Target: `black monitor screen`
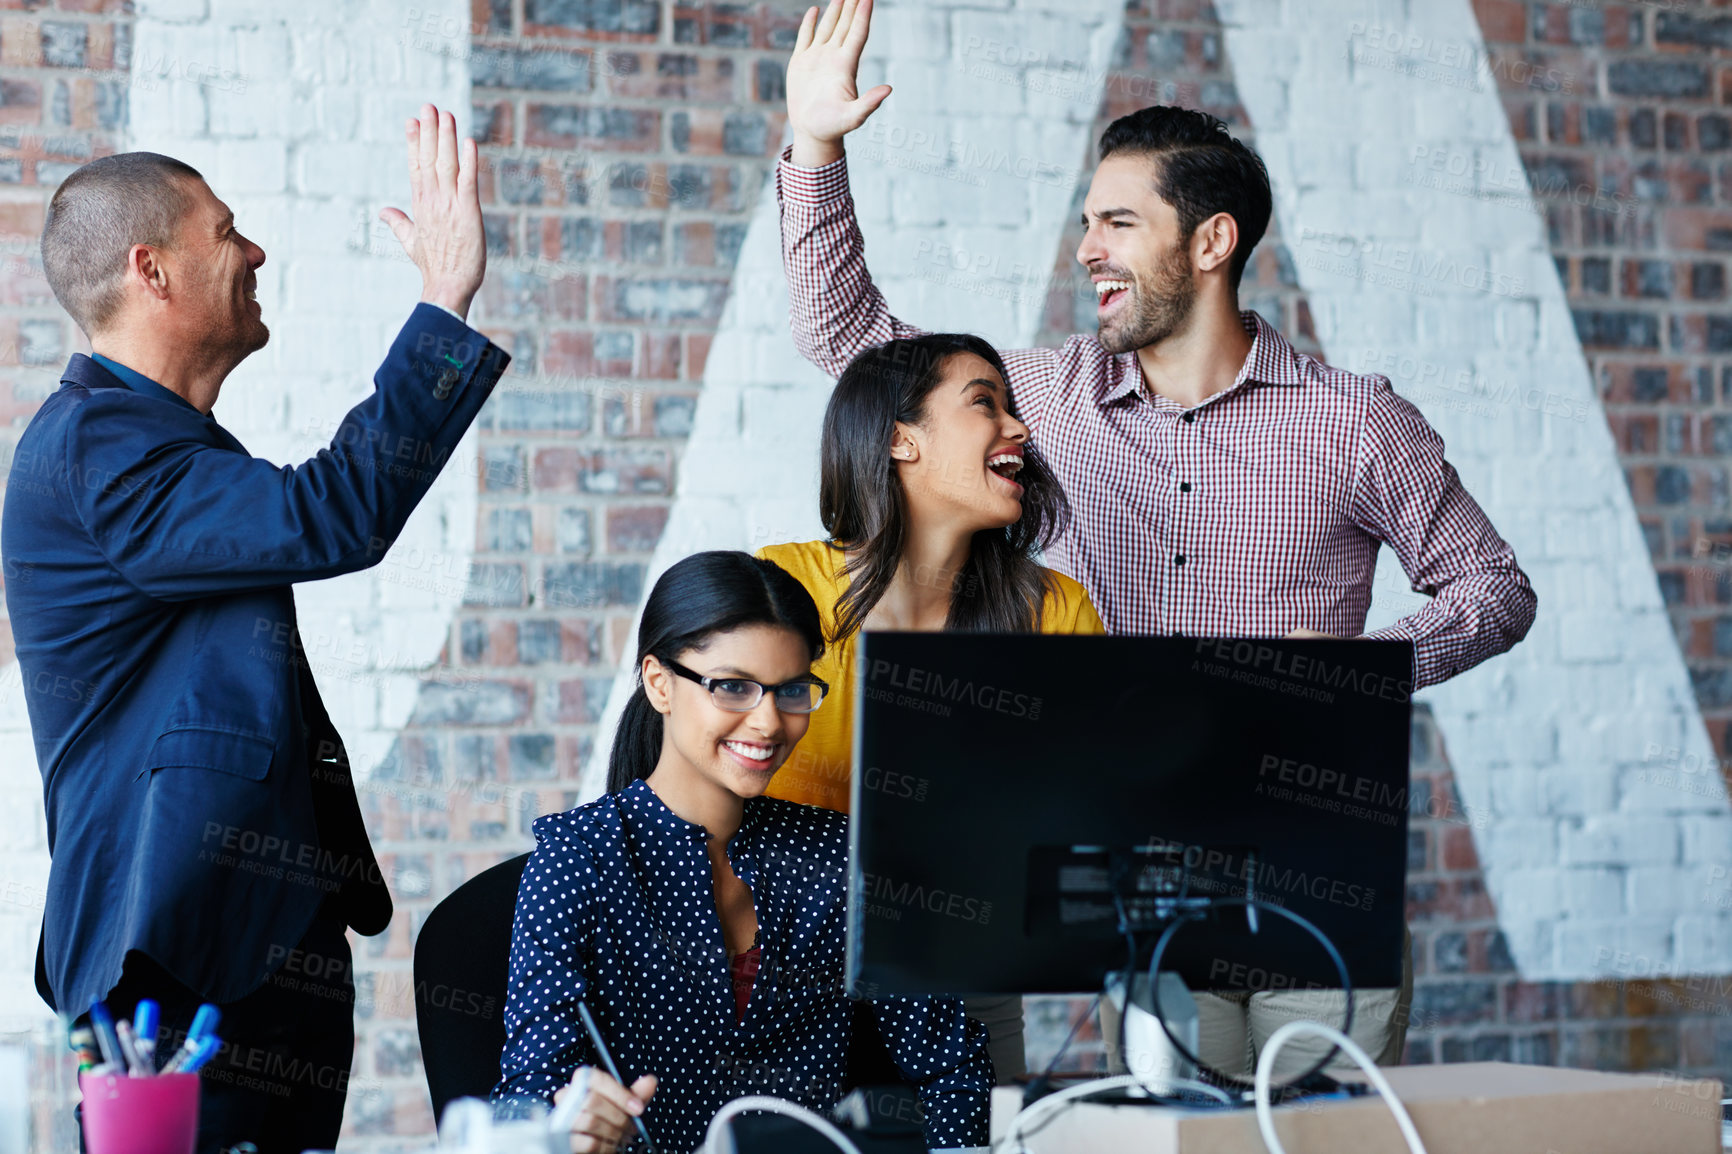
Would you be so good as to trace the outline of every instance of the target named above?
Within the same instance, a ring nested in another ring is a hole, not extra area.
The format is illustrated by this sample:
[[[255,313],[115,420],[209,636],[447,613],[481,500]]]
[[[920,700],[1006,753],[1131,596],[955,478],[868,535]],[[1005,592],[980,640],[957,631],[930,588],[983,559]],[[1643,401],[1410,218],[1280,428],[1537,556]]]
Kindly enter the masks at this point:
[[[1120,915],[1149,930],[1161,897],[1252,894],[1315,922],[1341,950],[1356,988],[1400,985],[1404,919],[1412,646],[1406,642],[868,632],[858,647],[848,977],[860,994],[1076,992],[1098,990],[1106,972],[1127,964]],[[1254,934],[1241,906],[1183,928],[1164,963],[1195,989],[1339,988],[1336,967],[1310,935],[1284,918],[1263,915]]]

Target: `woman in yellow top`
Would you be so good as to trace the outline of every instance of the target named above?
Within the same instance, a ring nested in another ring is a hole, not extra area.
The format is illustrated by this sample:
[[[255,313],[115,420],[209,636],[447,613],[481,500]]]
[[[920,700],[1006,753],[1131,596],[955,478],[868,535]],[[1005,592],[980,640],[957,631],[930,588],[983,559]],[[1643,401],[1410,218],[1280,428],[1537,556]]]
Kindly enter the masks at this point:
[[[799,579],[818,605],[829,646],[811,671],[832,687],[826,704],[811,715],[809,730],[768,787],[768,795],[846,812],[850,804],[856,641],[860,630],[1080,633],[1106,632],[1082,585],[1033,559],[1059,534],[1070,514],[1061,490],[1016,416],[1002,360],[990,343],[968,334],[929,334],[889,342],[859,354],[842,373],[826,411],[821,452],[820,515],[830,539],[768,546],[757,552]],[[1021,999],[969,999],[969,1013],[985,1021],[992,1035],[990,1050],[1000,1081],[1023,1071]]]

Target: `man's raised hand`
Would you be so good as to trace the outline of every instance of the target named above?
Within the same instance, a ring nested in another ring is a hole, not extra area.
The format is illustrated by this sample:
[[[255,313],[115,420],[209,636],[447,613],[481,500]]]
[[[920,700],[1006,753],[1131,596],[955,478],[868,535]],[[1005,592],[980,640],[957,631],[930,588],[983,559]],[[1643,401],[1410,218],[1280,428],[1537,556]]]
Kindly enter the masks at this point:
[[[793,134],[791,162],[806,167],[819,167],[843,156],[842,137],[865,122],[891,92],[889,85],[880,85],[863,94],[857,92],[858,65],[869,32],[873,0],[830,0],[820,16],[817,6],[807,10],[786,70],[787,109]]]
[[[454,115],[425,103],[418,118],[405,122],[413,217],[396,208],[386,208],[380,214],[423,276],[422,301],[444,307],[464,318],[484,276],[486,249],[477,185],[477,147],[472,139],[457,140]]]

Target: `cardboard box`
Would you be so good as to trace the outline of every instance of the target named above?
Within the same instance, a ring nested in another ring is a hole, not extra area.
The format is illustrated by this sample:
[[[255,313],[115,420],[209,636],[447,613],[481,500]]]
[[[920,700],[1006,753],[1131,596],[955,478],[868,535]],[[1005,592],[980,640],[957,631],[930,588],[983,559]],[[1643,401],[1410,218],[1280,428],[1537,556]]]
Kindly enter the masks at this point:
[[[1410,1114],[1429,1154],[1721,1154],[1721,1083],[1662,1074],[1622,1074],[1499,1063],[1390,1067],[1383,1071]],[[1059,1112],[1024,1141],[1031,1154],[1073,1154],[1084,1151],[1134,1151],[1138,1154],[1267,1154],[1252,1108],[1227,1112],[1132,1105],[1096,1105],[1085,1099]],[[1407,1148],[1389,1107],[1376,1096],[1277,1107],[1275,1127],[1288,1154],[1403,1154]],[[1021,1087],[1001,1087],[992,1098],[992,1136],[996,1143],[1021,1108]]]

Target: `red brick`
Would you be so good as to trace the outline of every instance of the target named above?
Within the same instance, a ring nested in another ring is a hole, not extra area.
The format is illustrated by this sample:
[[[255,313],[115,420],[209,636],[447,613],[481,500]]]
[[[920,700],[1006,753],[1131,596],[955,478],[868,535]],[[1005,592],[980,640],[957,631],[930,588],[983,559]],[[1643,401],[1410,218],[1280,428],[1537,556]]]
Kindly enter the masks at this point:
[[[542,372],[550,376],[564,376],[568,378],[583,378],[596,375],[596,333],[549,333],[542,351]]]
[[[539,492],[576,492],[578,487],[577,474],[581,454],[580,450],[568,448],[550,448],[536,452],[532,472],[532,488]]]
[[[681,365],[680,336],[673,334],[645,334],[640,339],[642,355],[642,367],[638,375],[644,379],[678,380]]]
[[[87,25],[86,66],[94,69],[107,70],[113,69],[114,25],[110,23],[92,22]]]
[[[1665,243],[1675,250],[1697,251],[1722,250],[1732,247],[1732,209],[1684,207],[1667,208],[1661,212],[1661,234]]]
[[[0,78],[0,96],[4,96],[4,103],[0,103],[0,124],[15,124],[36,125],[41,121],[42,95],[40,82],[28,79]],[[0,155],[15,155],[19,150],[2,148]],[[40,138],[25,138],[21,145],[33,139],[37,142],[33,147],[40,147]]]
[[[704,333],[691,333],[684,336],[685,350],[685,380],[698,380],[702,379],[714,334]]]
[[[715,235],[715,224],[709,221],[698,221],[674,225],[673,254],[674,263],[682,265],[709,267],[716,264]]]
[[[579,665],[600,665],[603,661],[605,647],[602,628],[597,621],[586,619],[570,619],[561,621],[562,658],[567,662]]]
[[[1473,0],[1473,7],[1482,35],[1486,41],[1518,44],[1525,43],[1527,36],[1527,23],[1528,5],[1520,0]]]
[[[681,110],[675,114],[676,130],[675,147],[683,154],[716,156],[723,154],[723,128],[726,112],[720,109],[693,108]],[[680,125],[684,125],[684,140],[679,139]]]
[[[0,201],[0,236],[42,237],[42,221],[47,209],[45,204],[28,201]]]
[[[1632,8],[1609,5],[1603,9],[1605,30],[1605,47],[1615,49],[1639,46],[1638,42],[1641,35],[1641,7]],[[1635,17],[1635,31],[1636,41],[1632,41],[1632,17]]]
[[[477,102],[472,107],[473,131],[478,144],[484,146],[511,146],[515,141],[515,103],[509,100],[486,102]]]
[[[607,494],[665,494],[671,491],[672,471],[667,451],[657,448],[631,448],[586,450],[551,448],[536,452],[533,470],[533,483],[536,490],[546,492],[585,492]]]
[[[649,505],[645,506],[615,506],[607,511],[607,541],[609,552],[631,554],[652,552],[660,538],[667,521],[669,510],[666,505]]]
[[[35,18],[7,16],[0,19],[0,67],[41,67],[40,22]]]
[[[1477,871],[1480,867],[1474,842],[1472,827],[1465,825],[1446,825],[1439,831],[1440,869],[1447,871]]]
[[[578,679],[559,682],[557,686],[557,703],[555,707],[554,718],[556,722],[572,723],[581,721],[589,710],[585,680]]]

